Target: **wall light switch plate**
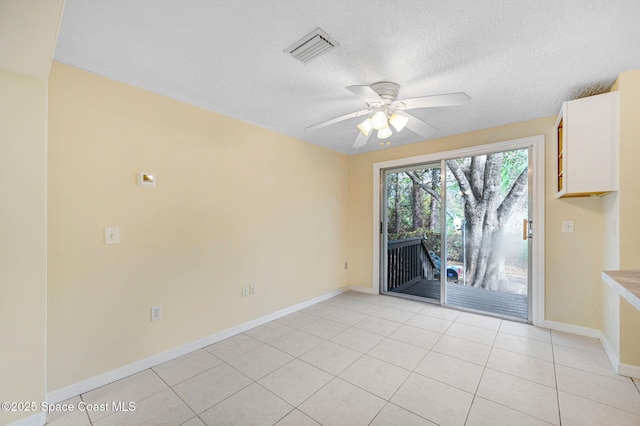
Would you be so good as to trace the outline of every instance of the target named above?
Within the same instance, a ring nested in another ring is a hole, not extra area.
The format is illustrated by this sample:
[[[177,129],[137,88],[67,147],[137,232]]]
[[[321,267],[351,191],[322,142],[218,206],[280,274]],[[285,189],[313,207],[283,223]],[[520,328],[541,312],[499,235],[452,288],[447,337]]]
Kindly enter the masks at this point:
[[[570,220],[565,220],[567,221],[562,221],[562,232],[565,233],[570,233],[574,232],[574,221]]]
[[[106,245],[118,244],[120,243],[119,236],[119,228],[117,227],[106,227],[105,229],[104,242]]]

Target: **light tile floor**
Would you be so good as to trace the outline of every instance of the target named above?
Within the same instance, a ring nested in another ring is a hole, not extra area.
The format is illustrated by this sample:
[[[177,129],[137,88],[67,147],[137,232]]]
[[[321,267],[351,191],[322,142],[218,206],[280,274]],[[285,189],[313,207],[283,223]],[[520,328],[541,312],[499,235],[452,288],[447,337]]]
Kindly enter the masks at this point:
[[[89,425],[285,425],[473,425],[640,425],[640,382],[615,374],[601,345],[597,340],[391,297],[349,292],[153,368],[73,398],[70,403],[109,404],[114,401],[135,402],[135,411],[84,412],[79,410],[66,415],[52,414],[49,418],[50,424]]]

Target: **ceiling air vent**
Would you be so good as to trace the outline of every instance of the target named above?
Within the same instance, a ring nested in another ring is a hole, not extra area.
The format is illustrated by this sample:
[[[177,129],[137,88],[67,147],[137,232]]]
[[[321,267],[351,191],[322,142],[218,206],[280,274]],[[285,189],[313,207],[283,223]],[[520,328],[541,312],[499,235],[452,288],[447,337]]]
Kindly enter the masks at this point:
[[[316,29],[286,49],[284,51],[296,59],[304,63],[327,51],[339,46],[339,44],[318,27]]]

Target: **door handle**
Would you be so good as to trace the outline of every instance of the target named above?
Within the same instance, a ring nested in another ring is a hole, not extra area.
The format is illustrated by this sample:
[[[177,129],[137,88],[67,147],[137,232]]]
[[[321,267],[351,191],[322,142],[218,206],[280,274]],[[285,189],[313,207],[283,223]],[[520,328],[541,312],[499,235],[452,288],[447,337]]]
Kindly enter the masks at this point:
[[[531,239],[533,236],[532,225],[533,221],[527,219],[523,219],[523,240]]]

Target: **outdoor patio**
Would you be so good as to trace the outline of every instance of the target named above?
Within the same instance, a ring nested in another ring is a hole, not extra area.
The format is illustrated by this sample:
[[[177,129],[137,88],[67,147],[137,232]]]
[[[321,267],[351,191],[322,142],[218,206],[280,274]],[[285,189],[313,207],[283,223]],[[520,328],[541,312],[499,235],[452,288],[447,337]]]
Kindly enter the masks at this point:
[[[527,320],[528,316],[527,297],[522,295],[471,287],[453,283],[447,283],[447,304],[454,306],[488,312],[504,316]],[[421,280],[402,286],[394,288],[390,293],[399,293],[422,297],[436,300],[440,300],[441,295],[440,280],[433,280],[421,279]]]

